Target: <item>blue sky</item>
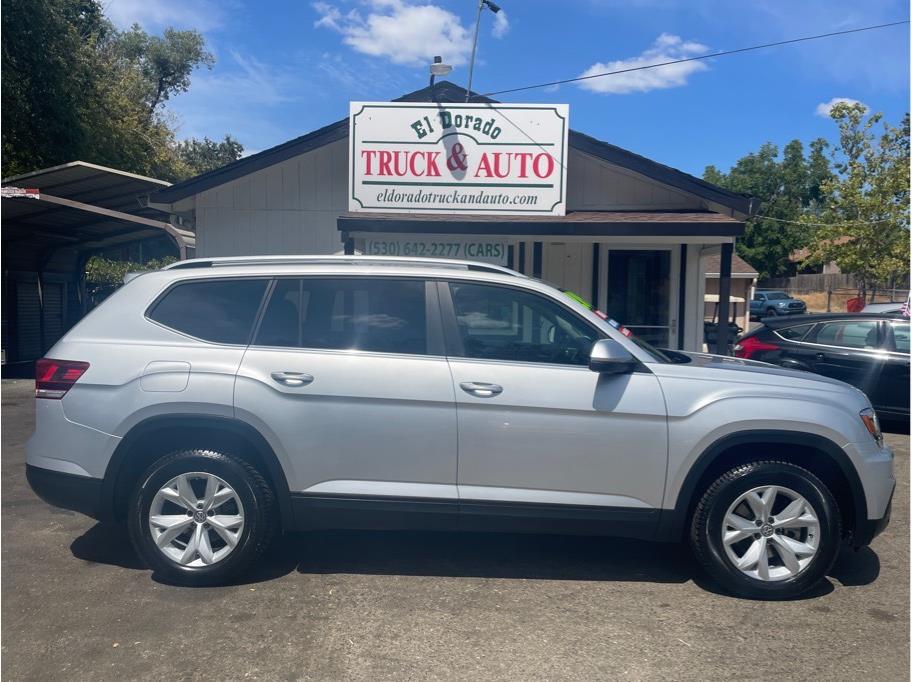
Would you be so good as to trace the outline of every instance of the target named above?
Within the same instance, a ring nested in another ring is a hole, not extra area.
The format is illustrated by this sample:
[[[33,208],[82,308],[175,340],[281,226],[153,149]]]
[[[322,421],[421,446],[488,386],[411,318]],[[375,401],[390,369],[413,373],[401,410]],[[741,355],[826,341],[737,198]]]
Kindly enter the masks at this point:
[[[109,0],[106,14],[122,28],[136,22],[156,34],[168,26],[200,29],[217,60],[213,69],[195,72],[190,92],[174,98],[168,105],[181,137],[234,135],[251,152],[259,151],[345,117],[351,100],[387,100],[427,85],[429,58],[438,53],[457,67],[447,79],[465,85],[476,0],[277,0],[271,3],[236,0]],[[502,96],[504,102],[569,102],[572,128],[699,176],[708,163],[727,169],[735,160],[769,140],[782,146],[791,139],[834,138],[835,125],[822,113],[834,98],[857,99],[895,123],[909,108],[909,27],[898,27],[589,81],[586,86],[572,84]],[[484,13],[473,89],[487,92],[616,68],[908,18],[908,3],[895,0],[617,0],[500,0],[504,14]]]

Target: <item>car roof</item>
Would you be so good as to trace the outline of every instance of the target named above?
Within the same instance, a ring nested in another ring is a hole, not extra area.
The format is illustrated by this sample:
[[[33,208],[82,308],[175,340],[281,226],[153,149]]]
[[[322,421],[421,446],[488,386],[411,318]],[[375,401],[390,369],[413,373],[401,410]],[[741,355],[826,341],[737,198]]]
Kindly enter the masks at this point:
[[[434,258],[400,257],[349,255],[267,255],[265,256],[246,256],[202,258],[178,261],[164,267],[163,270],[201,270],[211,268],[230,268],[234,270],[246,267],[256,271],[266,268],[295,267],[340,266],[346,270],[382,266],[387,267],[429,269],[451,269],[499,274],[522,278],[526,276],[508,268],[483,262],[465,260]]]
[[[786,317],[776,317],[764,318],[760,321],[767,327],[776,329],[820,322],[846,320],[890,320],[903,319],[896,315],[877,313],[812,313],[814,314],[790,315]]]

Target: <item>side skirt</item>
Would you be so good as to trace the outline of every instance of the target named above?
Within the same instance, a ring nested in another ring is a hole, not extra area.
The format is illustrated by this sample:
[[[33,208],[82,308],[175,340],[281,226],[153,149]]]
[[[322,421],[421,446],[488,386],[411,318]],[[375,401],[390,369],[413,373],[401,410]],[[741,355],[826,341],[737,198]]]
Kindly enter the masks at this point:
[[[335,529],[360,529],[383,530],[415,529],[487,532],[542,533],[592,535],[654,539],[660,515],[659,510],[651,509],[505,502],[441,500],[409,498],[365,497],[293,493],[291,497],[296,530]]]

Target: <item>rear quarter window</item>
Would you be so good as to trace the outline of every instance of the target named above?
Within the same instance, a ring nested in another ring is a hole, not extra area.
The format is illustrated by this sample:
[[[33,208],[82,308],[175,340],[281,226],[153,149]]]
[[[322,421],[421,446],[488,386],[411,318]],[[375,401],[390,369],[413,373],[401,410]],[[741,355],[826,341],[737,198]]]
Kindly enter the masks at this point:
[[[207,341],[230,344],[247,344],[255,318],[267,286],[267,279],[227,279],[223,280],[198,280],[180,283],[169,289],[152,307],[146,314],[149,319],[174,330]]]

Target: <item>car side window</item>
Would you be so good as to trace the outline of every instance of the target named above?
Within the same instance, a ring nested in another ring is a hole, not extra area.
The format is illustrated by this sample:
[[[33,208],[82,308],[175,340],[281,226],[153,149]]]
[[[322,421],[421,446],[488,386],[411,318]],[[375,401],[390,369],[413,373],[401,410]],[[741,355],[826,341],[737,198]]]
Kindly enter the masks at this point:
[[[786,340],[795,341],[800,341],[814,325],[812,324],[807,324],[803,325],[800,325],[778,329],[774,331],[775,334]]]
[[[481,359],[573,365],[587,365],[592,345],[600,336],[599,332],[567,309],[543,296],[509,287],[469,283],[450,282],[450,286],[463,357]]]
[[[761,294],[756,294],[753,296],[753,300],[756,301],[762,301],[764,300],[764,296]]]
[[[428,354],[425,294],[425,282],[420,280],[357,277],[353,278],[302,278],[277,280],[256,336],[255,345],[264,346],[340,350],[356,350],[411,354]]]
[[[255,317],[269,281],[265,279],[226,279],[222,280],[195,280],[177,284],[166,292],[147,313],[148,318],[172,329],[206,341],[231,344],[248,344]]]
[[[817,330],[814,342],[818,344],[860,349],[874,349],[879,348],[879,322],[875,320],[855,320],[853,321],[838,321],[821,323]]]
[[[910,322],[892,322],[891,327],[893,339],[893,351],[903,353],[910,353]]]

